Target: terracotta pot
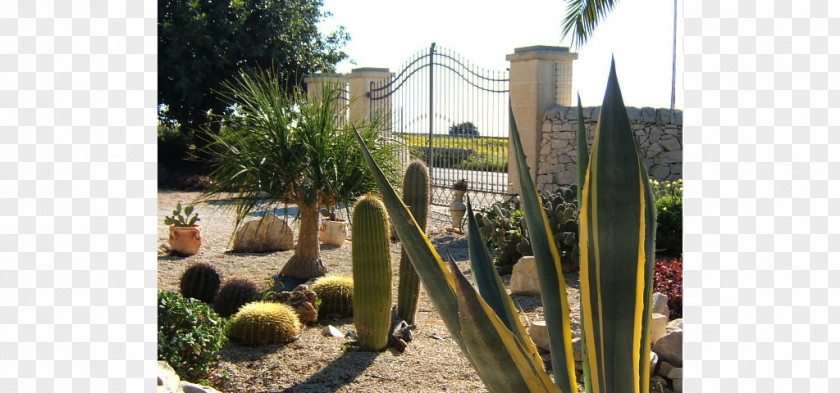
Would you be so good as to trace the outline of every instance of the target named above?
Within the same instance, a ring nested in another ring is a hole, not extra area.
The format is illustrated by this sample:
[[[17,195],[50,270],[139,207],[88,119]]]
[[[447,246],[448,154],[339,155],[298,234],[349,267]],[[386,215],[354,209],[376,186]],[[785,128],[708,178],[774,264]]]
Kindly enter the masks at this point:
[[[347,237],[347,221],[335,221],[325,220],[321,222],[320,233],[320,240],[321,244],[330,245],[339,247],[343,245]]]
[[[467,207],[463,200],[465,191],[454,190],[454,199],[449,207],[451,219],[454,228],[461,228],[464,216],[466,212]]]
[[[201,245],[202,241],[201,230],[200,226],[186,227],[178,227],[174,225],[170,227],[169,241],[171,250],[186,255],[193,255],[197,253]]]

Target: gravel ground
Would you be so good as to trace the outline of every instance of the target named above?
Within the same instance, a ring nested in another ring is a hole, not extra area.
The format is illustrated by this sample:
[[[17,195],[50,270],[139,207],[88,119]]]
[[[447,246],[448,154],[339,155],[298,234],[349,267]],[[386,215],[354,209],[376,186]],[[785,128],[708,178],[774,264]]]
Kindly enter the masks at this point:
[[[421,289],[415,337],[404,353],[391,349],[377,353],[360,352],[347,345],[353,340],[349,338],[322,337],[320,330],[327,325],[333,325],[345,334],[355,329],[352,318],[327,320],[305,328],[300,338],[292,343],[254,348],[228,343],[221,352],[221,361],[209,379],[218,390],[230,392],[486,392],[484,386],[454,342],[431,302]],[[184,258],[158,253],[158,289],[165,291],[177,291],[181,274],[194,262],[213,263],[224,279],[245,277],[268,290],[271,276],[277,273],[293,252],[287,251],[262,254],[235,254],[226,252],[234,221],[232,211],[221,206],[198,204],[195,209],[201,217],[203,244],[198,254]],[[466,235],[448,229],[448,214],[444,207],[433,207],[428,233],[439,253],[444,254],[448,250],[468,278],[472,279],[468,258]],[[187,205],[199,195],[193,192],[159,192],[158,197],[158,243],[163,249],[167,243],[168,231],[162,220],[179,201]],[[321,253],[331,273],[351,274],[351,239],[341,247],[321,246]],[[542,306],[538,297],[513,296],[514,301],[526,320],[542,320]],[[398,278],[399,242],[393,242],[391,251],[394,271],[393,288],[395,300]],[[574,282],[569,283],[570,304],[578,304],[578,291]],[[577,325],[578,309],[572,308],[573,328]],[[508,275],[502,279],[509,282]]]

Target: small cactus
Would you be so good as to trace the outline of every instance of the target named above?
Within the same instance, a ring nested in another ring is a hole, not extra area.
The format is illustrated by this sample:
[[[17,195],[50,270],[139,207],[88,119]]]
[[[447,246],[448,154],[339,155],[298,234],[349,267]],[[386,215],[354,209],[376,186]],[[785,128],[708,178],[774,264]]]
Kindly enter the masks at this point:
[[[247,345],[257,346],[261,345],[282,344],[296,339],[301,332],[301,324],[295,311],[288,304],[258,301],[250,303],[242,307],[232,318],[230,324],[229,337],[234,341]]]
[[[391,272],[389,226],[388,216],[384,205],[380,199],[372,195],[365,195],[358,200],[354,208],[353,222],[352,263],[354,282],[354,316],[359,346],[363,351],[378,351],[386,348],[391,320]]]
[[[318,279],[311,285],[310,289],[317,294],[317,296],[321,301],[318,312],[322,315],[334,314],[343,317],[353,316],[353,298],[354,286],[352,277],[339,275],[327,275]]]
[[[182,296],[186,298],[193,298],[208,303],[212,303],[219,289],[221,281],[220,275],[212,265],[205,263],[196,263],[187,269],[181,277],[180,288]]]
[[[428,167],[422,160],[416,159],[411,161],[404,176],[403,201],[409,208],[415,220],[424,232],[426,228],[430,201],[430,188]],[[399,278],[397,314],[409,324],[413,324],[419,298],[419,278],[404,248],[402,248],[399,269]]]
[[[241,306],[256,300],[260,296],[255,283],[245,279],[234,278],[225,282],[221,287],[214,301],[214,310],[223,317],[229,317],[237,312]]]

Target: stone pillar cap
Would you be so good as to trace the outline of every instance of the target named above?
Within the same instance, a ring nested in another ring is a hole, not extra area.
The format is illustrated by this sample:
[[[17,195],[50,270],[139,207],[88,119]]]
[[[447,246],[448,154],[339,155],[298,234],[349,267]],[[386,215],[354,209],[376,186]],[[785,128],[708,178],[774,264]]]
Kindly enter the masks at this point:
[[[347,78],[344,74],[336,73],[314,73],[316,74],[311,74],[305,77],[304,80],[305,83],[322,80],[339,80]]]
[[[532,46],[515,48],[513,54],[508,54],[505,60],[512,61],[538,59],[554,60],[565,59],[569,59],[574,60],[578,58],[578,53],[570,52],[569,47],[564,47],[540,45]]]
[[[390,76],[391,74],[389,68],[382,68],[366,67],[361,68],[356,68],[351,70],[350,77],[377,77]]]

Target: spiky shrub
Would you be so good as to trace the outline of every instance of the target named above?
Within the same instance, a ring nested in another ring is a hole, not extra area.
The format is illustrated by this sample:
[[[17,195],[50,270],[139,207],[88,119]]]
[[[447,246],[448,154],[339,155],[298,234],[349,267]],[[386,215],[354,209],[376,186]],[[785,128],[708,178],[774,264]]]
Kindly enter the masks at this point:
[[[180,288],[182,296],[186,298],[192,298],[200,300],[208,304],[213,301],[219,289],[221,281],[221,277],[214,267],[207,263],[196,263],[189,267],[182,276],[180,282]]]
[[[583,326],[584,384],[587,392],[649,392],[650,317],[655,225],[653,198],[638,144],[633,133],[621,95],[613,63],[581,194],[580,235],[581,265],[581,306]],[[548,375],[532,341],[527,335],[502,281],[493,270],[488,250],[481,241],[471,207],[468,202],[469,248],[477,292],[454,263],[450,263],[449,271],[385,178],[370,155],[365,156],[376,178],[395,227],[429,296],[439,312],[451,335],[489,390],[495,392],[544,391],[575,392],[577,385],[571,338],[570,310],[558,251],[527,164],[511,108],[511,134],[524,206],[535,255],[549,339],[554,381]]]
[[[257,346],[286,343],[295,339],[301,332],[301,324],[296,313],[288,304],[258,301],[247,304],[241,308],[230,320],[229,336],[233,341],[247,345]]]
[[[403,182],[403,201],[408,207],[421,229],[425,232],[430,202],[430,181],[428,167],[424,161],[416,159],[411,161],[406,170]],[[404,248],[402,248],[400,257],[397,314],[409,324],[413,324],[419,298],[419,278]]]
[[[310,289],[316,293],[321,302],[318,310],[320,315],[338,315],[342,317],[353,316],[353,302],[354,286],[353,277],[340,275],[327,275],[318,279],[311,285]]]
[[[367,351],[378,351],[384,349],[387,343],[391,319],[391,271],[389,225],[386,209],[381,200],[373,195],[367,195],[360,198],[355,204],[353,218],[352,266],[354,283],[354,320],[357,331],[358,342],[361,349]]]
[[[181,379],[194,380],[205,377],[212,367],[216,365],[219,359],[219,353],[226,340],[224,333],[224,320],[205,303],[192,299],[186,299],[173,292],[164,292],[158,291],[158,305],[157,309],[158,327],[158,360],[166,361],[178,374]]]
[[[525,249],[522,244],[524,228],[522,221],[522,212],[520,199],[515,196],[504,201],[500,201],[491,205],[491,209],[486,213],[476,213],[475,218],[478,224],[480,233],[486,241],[486,245],[493,248],[496,256],[495,261],[496,268],[499,274],[503,275],[511,273],[513,265],[524,255],[522,251],[531,251]]]
[[[577,185],[559,187],[553,192],[540,195],[543,208],[548,219],[549,225],[555,241],[555,245],[560,253],[562,270],[565,273],[573,272],[579,269],[579,249],[578,245],[579,235],[579,225],[577,201]],[[522,229],[522,238],[517,250],[523,255],[533,255],[530,236],[527,230],[527,219],[522,219],[520,225]]]
[[[256,300],[259,296],[259,291],[254,283],[246,279],[235,278],[227,281],[221,287],[214,301],[214,307],[215,311],[224,317],[228,317],[236,313],[241,306]]]

